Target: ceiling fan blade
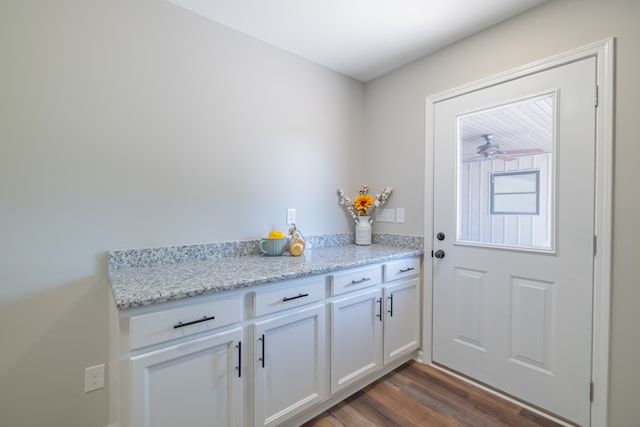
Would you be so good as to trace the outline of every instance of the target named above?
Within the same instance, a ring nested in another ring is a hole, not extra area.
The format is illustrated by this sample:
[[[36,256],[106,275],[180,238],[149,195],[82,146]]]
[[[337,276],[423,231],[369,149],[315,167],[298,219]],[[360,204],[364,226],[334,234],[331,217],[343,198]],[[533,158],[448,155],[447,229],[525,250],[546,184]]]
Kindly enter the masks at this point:
[[[511,161],[516,160],[516,157],[509,156],[505,154],[500,154],[496,156],[495,155],[495,159],[497,159],[505,161]]]
[[[530,148],[528,149],[520,149],[506,150],[502,152],[502,154],[513,155],[534,154],[539,154],[544,153],[544,150],[540,148]]]

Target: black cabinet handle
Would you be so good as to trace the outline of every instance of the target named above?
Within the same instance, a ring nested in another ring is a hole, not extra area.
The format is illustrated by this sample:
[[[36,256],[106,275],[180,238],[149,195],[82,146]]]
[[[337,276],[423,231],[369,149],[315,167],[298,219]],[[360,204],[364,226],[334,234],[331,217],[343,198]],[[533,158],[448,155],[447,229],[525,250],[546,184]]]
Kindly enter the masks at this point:
[[[241,378],[242,354],[242,343],[240,340],[236,346],[237,349],[238,347],[238,368],[237,366],[238,372],[238,377]]]
[[[300,294],[296,296],[292,297],[285,297],[281,300],[284,302],[291,301],[289,300],[294,300],[300,298],[307,297],[310,295],[307,293],[305,294]]]
[[[372,280],[370,279],[372,278],[364,277],[359,280],[352,280],[351,283],[353,285],[359,284],[364,282]]]
[[[172,327],[175,329],[195,324],[215,319],[215,316],[211,316],[209,317],[205,316],[201,319],[200,319],[184,323],[183,322],[179,322]]]
[[[261,338],[259,338],[262,344],[261,343],[262,349],[262,356],[257,360],[261,361],[262,368],[266,367],[265,366],[265,336],[266,335],[262,334]]]
[[[376,303],[379,304],[378,313],[377,315],[376,313],[376,317],[378,317],[380,322],[382,322],[382,298],[380,298],[376,300]]]
[[[392,294],[387,298],[390,300],[390,304],[388,312],[390,315],[390,317],[393,317],[393,294]]]
[[[410,267],[405,269],[400,269],[399,272],[402,273],[408,272],[413,270],[416,268]]]

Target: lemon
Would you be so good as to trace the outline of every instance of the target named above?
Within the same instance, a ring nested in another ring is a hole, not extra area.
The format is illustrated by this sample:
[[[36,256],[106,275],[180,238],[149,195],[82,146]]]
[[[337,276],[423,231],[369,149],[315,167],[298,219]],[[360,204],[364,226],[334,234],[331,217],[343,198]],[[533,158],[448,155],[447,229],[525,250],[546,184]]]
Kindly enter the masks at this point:
[[[278,230],[271,230],[268,234],[267,238],[284,238],[284,233]]]

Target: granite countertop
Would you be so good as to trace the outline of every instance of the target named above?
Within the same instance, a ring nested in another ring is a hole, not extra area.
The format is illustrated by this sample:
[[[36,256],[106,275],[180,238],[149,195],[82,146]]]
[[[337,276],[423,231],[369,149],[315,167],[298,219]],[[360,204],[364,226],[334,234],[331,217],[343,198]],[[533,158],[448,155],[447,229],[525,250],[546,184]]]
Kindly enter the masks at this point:
[[[422,255],[422,249],[411,247],[390,246],[383,244],[375,244],[368,246],[361,246],[347,244],[306,250],[301,257],[294,257],[287,254],[275,257],[255,254],[210,259],[188,260],[169,264],[134,266],[110,265],[109,276],[117,308],[121,310],[192,297],[310,276],[397,259]]]

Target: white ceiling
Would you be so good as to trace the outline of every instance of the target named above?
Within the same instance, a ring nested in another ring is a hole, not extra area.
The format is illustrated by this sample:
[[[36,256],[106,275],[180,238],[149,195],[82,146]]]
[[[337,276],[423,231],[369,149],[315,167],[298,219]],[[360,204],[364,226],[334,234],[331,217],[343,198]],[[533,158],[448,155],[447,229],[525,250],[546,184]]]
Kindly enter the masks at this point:
[[[547,94],[484,111],[480,111],[461,117],[459,133],[461,157],[462,161],[483,161],[487,159],[477,153],[478,146],[485,143],[484,135],[492,135],[491,143],[495,145],[498,150],[505,152],[507,157],[515,158],[521,155],[525,155],[532,150],[539,150],[545,153],[553,152],[554,126],[554,94]]]
[[[169,0],[169,1],[231,28],[298,55],[363,82],[367,82],[439,49],[543,3],[549,0]]]

